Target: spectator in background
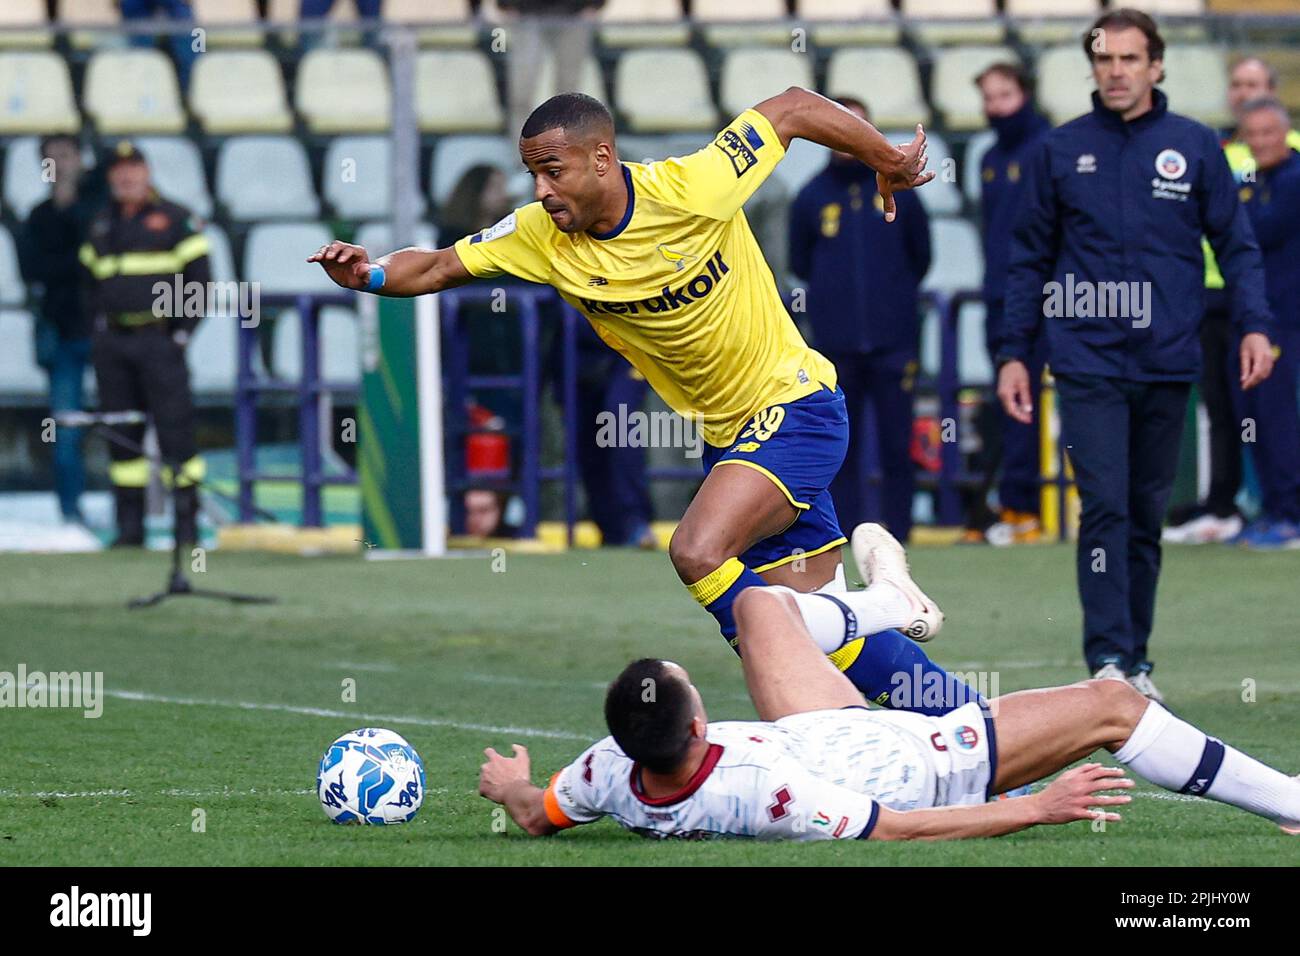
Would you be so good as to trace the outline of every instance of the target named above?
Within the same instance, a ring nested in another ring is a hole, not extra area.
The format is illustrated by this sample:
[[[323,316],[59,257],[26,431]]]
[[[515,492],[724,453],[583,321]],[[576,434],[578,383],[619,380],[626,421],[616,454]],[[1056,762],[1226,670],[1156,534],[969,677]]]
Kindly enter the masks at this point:
[[[1277,321],[1272,341],[1281,350],[1271,376],[1254,389],[1239,395],[1237,419],[1245,429],[1253,421],[1255,434],[1252,453],[1262,494],[1262,516],[1240,536],[1246,547],[1263,550],[1300,548],[1300,410],[1297,406],[1298,359],[1300,355],[1300,159],[1291,142],[1291,122],[1285,107],[1275,98],[1259,98],[1244,104],[1238,114],[1240,139],[1252,154],[1256,175],[1240,189],[1240,195],[1263,254],[1268,303]]]
[[[1242,481],[1241,423],[1237,411],[1243,399],[1237,380],[1236,349],[1239,335],[1232,323],[1230,295],[1208,242],[1202,242],[1205,259],[1206,313],[1200,332],[1203,360],[1200,388],[1209,423],[1210,479],[1207,500],[1172,514],[1162,537],[1168,542],[1193,544],[1234,541],[1243,533],[1243,522],[1235,503]],[[1276,94],[1278,78],[1275,70],[1257,57],[1246,57],[1231,69],[1228,94],[1229,106],[1239,125],[1244,104]],[[1239,184],[1255,175],[1254,161],[1238,127],[1224,141],[1224,153]],[[1300,150],[1300,131],[1290,130],[1287,139],[1291,148]]]
[[[837,512],[847,528],[866,521],[882,521],[901,542],[906,540],[911,530],[914,471],[910,456],[913,416],[913,386],[918,364],[919,330],[919,287],[932,262],[928,215],[914,192],[896,193],[898,221],[887,225],[874,171],[849,154],[834,152],[826,168],[801,189],[790,212],[789,257],[791,271],[807,283],[807,310],[811,327],[811,343],[837,367],[851,422],[848,454],[830,488]],[[875,440],[882,477],[878,508],[868,504],[867,450]],[[864,119],[870,119],[866,105],[852,97],[835,100]]]
[[[473,537],[486,538],[510,536],[513,532],[504,525],[504,506],[502,497],[497,491],[481,488],[469,488],[464,493],[465,534]]]
[[[81,270],[78,255],[95,208],[82,189],[83,168],[80,147],[75,137],[63,135],[44,138],[41,144],[42,165],[53,174],[51,196],[32,210],[23,232],[19,256],[25,279],[37,299],[36,358],[49,377],[51,412],[83,409],[83,378],[89,360],[91,324],[81,294]],[[53,452],[56,491],[64,521],[84,523],[79,502],[85,487],[85,473],[81,447],[81,428],[56,428]]]
[[[180,21],[194,21],[190,0],[121,0],[122,17],[127,20],[143,20],[162,17]],[[182,31],[169,36],[182,90],[187,89],[190,76],[197,53],[194,48],[193,37],[189,31]],[[153,47],[156,39],[148,34],[132,35],[131,45],[142,47]]]
[[[329,15],[337,0],[301,0],[300,15],[303,19],[323,18]],[[382,14],[382,0],[354,0],[356,9],[360,17],[367,20],[378,19]],[[320,44],[322,38],[320,34],[311,34],[303,37],[302,44],[303,50],[309,50]],[[366,32],[365,43],[373,45],[377,42],[377,37],[371,32]]]
[[[507,31],[508,136],[514,138],[537,103],[537,85],[548,50],[554,65],[555,92],[580,92],[583,68],[590,51],[593,14],[604,4],[604,0],[497,0],[500,10],[519,14]]]
[[[997,355],[1003,326],[1007,266],[1013,220],[1021,201],[1023,172],[1030,154],[1050,128],[1048,120],[1038,113],[1031,98],[1028,80],[1021,66],[1005,62],[992,64],[974,80],[982,96],[984,112],[997,138],[981,160],[982,241],[985,264],[983,288],[986,345],[991,361]],[[1038,427],[1020,422],[1001,412],[1001,478],[998,485],[999,520],[982,535],[972,536],[999,545],[1035,542],[1040,539],[1040,467]],[[1027,363],[1033,403],[1038,402],[1046,356],[1046,338],[1039,334],[1031,345]]]

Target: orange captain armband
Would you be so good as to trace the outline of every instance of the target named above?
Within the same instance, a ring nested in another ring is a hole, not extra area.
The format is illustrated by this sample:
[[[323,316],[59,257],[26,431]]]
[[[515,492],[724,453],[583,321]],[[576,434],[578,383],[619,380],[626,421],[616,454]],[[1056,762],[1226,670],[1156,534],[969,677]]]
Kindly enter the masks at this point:
[[[560,807],[554,791],[556,781],[560,772],[556,772],[550,779],[544,792],[543,799],[545,813],[548,820],[553,826],[562,829],[574,827],[578,824],[566,816]]]

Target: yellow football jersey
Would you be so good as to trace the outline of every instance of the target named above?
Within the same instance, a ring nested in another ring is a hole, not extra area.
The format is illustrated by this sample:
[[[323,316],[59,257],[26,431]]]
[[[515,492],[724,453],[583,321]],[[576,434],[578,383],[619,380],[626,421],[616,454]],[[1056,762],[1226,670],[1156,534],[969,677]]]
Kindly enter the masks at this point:
[[[562,233],[538,201],[522,207],[496,225],[454,243],[464,267],[477,278],[508,274],[552,286],[590,321],[603,340],[626,357],[670,407],[684,416],[698,416],[704,440],[717,447],[727,447],[754,413],[767,406],[792,401],[837,383],[833,364],[807,346],[783,304],[775,282],[741,208],[786,152],[766,116],[749,109],[718,134],[711,144],[690,155],[647,164],[622,164],[630,200],[623,220],[607,234]]]

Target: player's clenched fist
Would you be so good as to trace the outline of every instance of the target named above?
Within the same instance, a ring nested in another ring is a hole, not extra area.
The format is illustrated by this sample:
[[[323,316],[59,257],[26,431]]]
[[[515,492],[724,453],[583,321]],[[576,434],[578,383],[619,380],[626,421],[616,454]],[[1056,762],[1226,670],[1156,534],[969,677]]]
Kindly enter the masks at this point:
[[[331,279],[337,284],[345,288],[357,290],[367,288],[370,276],[371,264],[366,250],[361,246],[339,241],[335,241],[323,247],[310,257],[306,261],[320,263]]]
[[[1102,791],[1132,788],[1134,782],[1125,776],[1123,768],[1107,767],[1093,762],[1072,769],[1064,773],[1038,794],[1023,799],[1032,799],[1038,801],[1039,824],[1061,824],[1081,820],[1099,819],[1115,822],[1121,819],[1118,813],[1093,808],[1130,803],[1132,798],[1128,795],[1104,795]]]

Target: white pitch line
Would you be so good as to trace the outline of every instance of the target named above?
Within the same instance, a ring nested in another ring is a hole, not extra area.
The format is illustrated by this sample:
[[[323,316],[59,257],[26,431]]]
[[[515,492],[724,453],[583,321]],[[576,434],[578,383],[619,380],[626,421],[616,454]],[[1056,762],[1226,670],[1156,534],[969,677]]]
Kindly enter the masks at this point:
[[[595,738],[587,734],[522,726],[498,726],[427,717],[379,714],[281,704],[213,699],[181,698],[135,691],[105,690],[104,696],[124,700],[180,706],[201,706],[285,713],[308,716],[347,719],[361,724],[382,725],[393,723],[432,727],[440,727],[484,733],[591,742]]]

